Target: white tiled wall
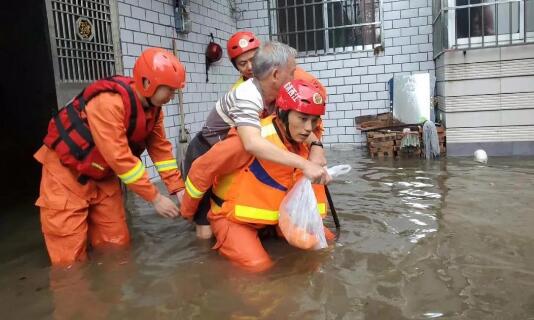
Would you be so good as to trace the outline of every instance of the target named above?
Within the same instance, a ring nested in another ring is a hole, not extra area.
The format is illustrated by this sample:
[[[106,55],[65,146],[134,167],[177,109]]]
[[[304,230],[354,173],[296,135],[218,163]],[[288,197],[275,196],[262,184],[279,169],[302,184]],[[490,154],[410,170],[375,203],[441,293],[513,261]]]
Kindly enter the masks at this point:
[[[228,91],[239,75],[228,59],[226,51],[226,41],[236,30],[236,22],[232,16],[227,0],[191,0],[188,6],[190,17],[192,21],[192,32],[185,34],[177,34],[177,46],[179,58],[185,66],[187,74],[187,81],[184,93],[185,120],[186,126],[192,133],[199,131],[209,111],[213,108],[218,97]],[[153,46],[165,48],[171,50],[174,31],[174,0],[117,0],[118,5],[120,36],[124,68],[124,73],[130,76],[136,57],[147,47]],[[176,100],[164,108],[166,133],[170,141],[174,144],[179,131],[180,119]],[[209,83],[206,82],[204,51],[211,40],[209,33],[213,33],[216,42],[223,46],[223,58],[209,68]],[[149,157],[144,156],[143,159],[148,166],[151,178],[157,176]]]
[[[384,52],[375,58],[372,51],[337,53],[339,54],[300,58],[299,62],[305,69],[312,72],[328,88],[328,111],[325,117],[325,143],[329,144],[362,143],[362,135],[355,129],[353,117],[387,111],[389,102],[386,83],[395,74],[403,73],[426,72],[434,73],[434,63],[432,59],[432,25],[431,0],[383,0]],[[200,129],[209,111],[214,107],[215,101],[229,89],[238,76],[226,55],[226,41],[235,31],[246,29],[253,31],[264,41],[269,39],[267,0],[213,0],[190,0],[188,6],[192,23],[192,33],[176,36],[180,60],[187,66],[187,84],[184,93],[185,100],[186,126],[194,135]],[[171,49],[174,30],[174,19],[173,0],[118,0],[120,35],[125,73],[129,76],[136,58],[145,47],[158,46]],[[208,84],[205,77],[204,51],[210,40],[210,32],[223,48],[223,58],[210,68]],[[165,122],[167,135],[174,144],[179,128],[178,108],[176,102],[167,106]],[[150,170],[151,177],[155,175],[154,169],[148,157],[143,157]],[[231,12],[230,3],[236,3],[236,12]]]
[[[311,71],[327,88],[329,96],[325,121],[325,134],[324,141],[329,144],[346,143],[360,143],[363,137],[355,128],[353,117],[387,111],[389,107],[389,95],[386,82],[396,74],[423,72],[430,72],[432,79],[434,74],[434,63],[432,59],[432,0],[383,0],[384,47],[386,51],[375,58],[373,51],[340,53],[332,55],[301,58],[299,62],[307,71]],[[267,40],[269,36],[267,9],[267,1],[259,0],[238,0],[238,7],[242,16],[237,23],[237,29],[249,29],[256,33],[262,40]]]

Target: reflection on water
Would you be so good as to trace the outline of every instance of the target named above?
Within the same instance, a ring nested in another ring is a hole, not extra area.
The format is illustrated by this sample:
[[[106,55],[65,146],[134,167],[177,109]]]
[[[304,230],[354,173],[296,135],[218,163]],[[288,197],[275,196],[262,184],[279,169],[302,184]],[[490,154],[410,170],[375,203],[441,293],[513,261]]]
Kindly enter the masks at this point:
[[[148,205],[131,195],[128,200],[133,241],[130,250],[119,252],[94,252],[90,263],[65,270],[50,269],[39,232],[37,211],[28,207],[14,209],[5,216],[10,223],[1,226],[0,305],[4,319],[80,318],[98,319],[254,319],[534,319],[534,199],[534,159],[492,158],[489,166],[481,166],[467,159],[453,159],[429,162],[415,159],[398,161],[369,159],[358,150],[333,150],[330,154],[331,164],[352,164],[353,171],[330,186],[342,224],[339,240],[334,246],[320,252],[304,252],[290,247],[279,240],[269,239],[264,243],[277,265],[267,273],[254,275],[240,271],[210,249],[212,243],[195,240],[193,228],[184,221],[170,221],[159,218]]]

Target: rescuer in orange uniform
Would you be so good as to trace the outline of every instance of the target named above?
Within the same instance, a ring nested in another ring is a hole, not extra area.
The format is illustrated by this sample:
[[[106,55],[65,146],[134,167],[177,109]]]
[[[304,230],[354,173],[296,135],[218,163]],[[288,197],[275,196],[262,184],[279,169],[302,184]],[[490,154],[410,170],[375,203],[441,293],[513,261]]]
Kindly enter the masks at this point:
[[[260,78],[255,74],[253,79],[249,79],[231,90],[217,101],[215,108],[210,112],[202,129],[192,140],[188,146],[182,168],[182,175],[186,177],[193,161],[209,150],[212,146],[225,138],[231,127],[237,127],[237,130],[246,149],[256,156],[262,159],[268,159],[297,167],[302,168],[307,175],[317,174],[316,168],[324,172],[321,177],[327,178],[326,171],[322,168],[326,163],[323,150],[314,148],[310,154],[309,162],[281,149],[276,148],[261,137],[260,130],[260,118],[268,116],[275,111],[274,103],[281,85],[292,79],[292,75],[295,68],[295,50],[277,42],[269,42],[253,50],[252,64],[260,74]],[[193,221],[196,225],[197,237],[203,239],[210,239],[212,235],[207,216],[210,206],[209,193],[199,205]],[[239,32],[236,39],[243,40],[244,45],[248,44],[254,44],[256,40],[246,33],[247,37],[239,39]],[[320,85],[317,79],[300,69],[299,75],[314,79],[314,83]],[[237,62],[244,56],[250,56],[252,49],[237,57]],[[311,135],[308,144],[312,141],[317,141],[319,134]],[[239,46],[231,47],[232,39],[229,48],[233,50],[238,50]],[[317,132],[322,133],[321,127],[317,126]]]
[[[186,189],[181,207],[182,216],[189,219],[193,217],[200,201],[208,189],[212,186],[211,207],[208,217],[217,240],[215,247],[220,253],[241,266],[252,271],[261,271],[271,267],[272,261],[262,246],[258,236],[258,230],[270,225],[278,225],[278,209],[282,200],[287,192],[302,174],[300,170],[256,158],[245,151],[234,127],[226,139],[216,144],[205,154],[193,162],[185,183]],[[276,101],[277,113],[261,120],[261,135],[278,147],[307,158],[311,148],[321,148],[321,144],[313,144],[309,147],[305,142],[312,133],[325,110],[324,98],[313,84],[300,80],[294,80],[282,86]],[[326,214],[326,206],[324,186],[314,185],[320,215]],[[331,233],[327,232],[331,240]]]
[[[172,152],[172,146],[165,136],[161,107],[173,98],[175,90],[185,86],[185,69],[178,59],[168,51],[157,48],[149,48],[137,59],[133,69],[133,78],[117,76],[95,81],[69,102],[50,122],[44,144],[33,156],[43,165],[40,194],[35,204],[40,208],[42,230],[52,265],[63,265],[85,260],[87,256],[86,249],[89,244],[94,247],[107,245],[122,246],[129,244],[130,237],[126,222],[121,190],[118,178],[140,197],[151,203],[159,214],[165,217],[174,218],[180,215],[179,209],[171,199],[161,194],[155,185],[151,183],[140,158],[141,153],[146,149],[166,186],[169,194],[176,194],[180,199],[184,185]]]
[[[231,36],[227,43],[227,54],[235,68],[239,71],[240,75],[239,79],[234,84],[231,89],[233,89],[248,79],[253,77],[252,64],[252,59],[254,55],[261,43],[254,33],[247,31],[239,31]]]

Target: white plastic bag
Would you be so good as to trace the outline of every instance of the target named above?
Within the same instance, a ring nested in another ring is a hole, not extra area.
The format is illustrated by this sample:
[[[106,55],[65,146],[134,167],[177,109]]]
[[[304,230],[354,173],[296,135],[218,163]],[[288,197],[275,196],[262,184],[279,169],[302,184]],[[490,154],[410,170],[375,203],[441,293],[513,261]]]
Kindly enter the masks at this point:
[[[279,211],[279,226],[284,236],[289,243],[294,246],[306,250],[313,249],[317,250],[327,247],[323,223],[317,207],[317,202],[310,180],[302,176],[285,197],[280,206]]]
[[[327,247],[323,222],[321,217],[318,211],[317,202],[310,180],[302,176],[284,198],[279,209],[279,226],[283,234],[289,243],[294,246],[306,250],[313,249],[317,250]],[[327,169],[330,176],[335,179],[341,175],[348,173],[351,169],[351,165],[339,165]]]
[[[349,172],[351,170],[351,166],[349,165],[338,165],[327,169],[328,174],[334,179]]]

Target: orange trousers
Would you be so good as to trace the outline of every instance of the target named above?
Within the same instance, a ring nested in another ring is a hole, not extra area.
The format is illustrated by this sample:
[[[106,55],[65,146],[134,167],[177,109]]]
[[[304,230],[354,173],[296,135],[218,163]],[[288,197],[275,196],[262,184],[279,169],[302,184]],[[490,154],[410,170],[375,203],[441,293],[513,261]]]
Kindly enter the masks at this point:
[[[36,203],[40,208],[40,218],[46,246],[53,265],[67,265],[77,261],[83,261],[87,259],[87,249],[88,243],[95,247],[110,245],[115,246],[124,246],[129,244],[130,238],[125,216],[125,212],[119,182],[106,181],[105,189],[99,187],[99,182],[90,181],[85,185],[81,185],[76,181],[76,177],[71,171],[62,169],[56,165],[43,165],[40,189],[40,196]]]
[[[213,249],[219,250],[219,253],[246,270],[253,272],[261,272],[270,268],[274,263],[262,245],[261,241],[258,234],[258,229],[253,224],[239,223],[229,220],[223,215],[215,215],[210,211],[208,215],[211,227],[217,241]],[[325,235],[328,242],[334,241],[335,236],[329,229],[325,227]],[[283,238],[283,236],[277,227],[277,233],[279,237]]]
[[[258,235],[258,229],[250,224],[243,224],[234,222],[221,215],[214,215],[210,212],[208,216],[212,230],[215,236],[217,241],[213,249],[217,249],[221,255],[225,256],[233,262],[247,270],[253,272],[260,272],[269,269],[273,264],[271,259],[263,247]]]

